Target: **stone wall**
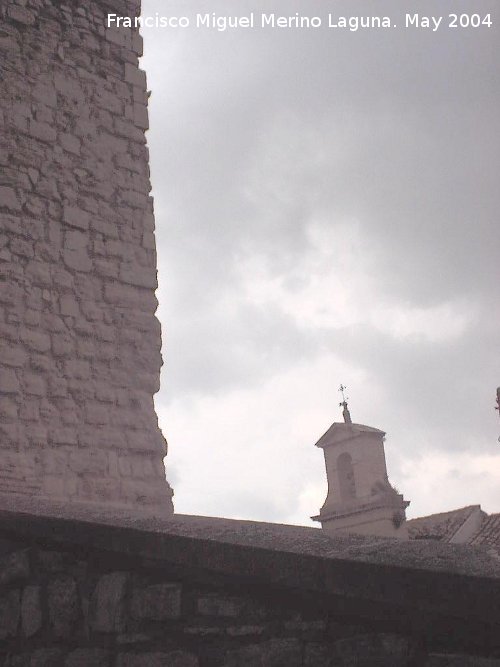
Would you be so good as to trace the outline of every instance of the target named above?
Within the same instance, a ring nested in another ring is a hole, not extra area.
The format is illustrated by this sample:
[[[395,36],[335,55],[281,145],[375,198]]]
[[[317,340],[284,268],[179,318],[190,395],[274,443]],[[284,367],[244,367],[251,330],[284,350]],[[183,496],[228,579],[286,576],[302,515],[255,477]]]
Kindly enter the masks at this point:
[[[0,666],[10,667],[325,667],[329,666],[384,667],[422,666],[433,667],[459,666],[500,667],[500,660],[472,657],[463,654],[429,653],[415,638],[363,619],[332,614],[313,601],[260,586],[251,587],[210,577],[207,573],[184,572],[156,564],[90,550],[82,554],[49,546],[29,546],[4,539],[0,544],[4,553],[1,561],[0,616]]]
[[[283,563],[284,578],[272,563],[268,552],[248,546],[238,550],[238,557],[227,543],[191,537],[175,542],[182,531],[182,520],[171,535],[155,531],[141,531],[77,522],[0,515],[0,667],[500,667],[500,635],[498,631],[498,604],[489,625],[473,611],[476,601],[473,594],[458,605],[451,600],[436,600],[436,591],[447,590],[448,575],[443,572],[434,587],[422,572],[408,571],[404,577],[406,596],[393,604],[391,587],[399,578],[395,569],[352,562],[343,566],[347,585],[332,595],[320,583],[317,572],[329,569],[275,550],[271,560]],[[368,594],[361,600],[354,592],[357,580],[365,578],[382,589],[385,601]],[[234,576],[236,561],[253,563],[245,576]],[[455,577],[455,588],[462,591],[467,578]],[[475,590],[487,589],[488,583],[478,579]],[[325,589],[325,593],[312,593],[310,587]],[[489,583],[494,597],[498,581]],[[302,562],[301,571],[292,569],[296,562]],[[196,565],[206,559],[207,567]]]
[[[185,581],[181,574],[125,561],[118,568],[115,559],[95,553],[84,559],[73,554],[51,549],[21,549],[16,545],[15,550],[3,558],[2,567],[0,607],[0,664],[4,667],[112,667],[195,667],[199,665],[223,665],[229,667],[268,665],[288,667],[352,664],[355,657],[371,657],[371,664],[399,665],[412,649],[407,638],[387,633],[375,633],[363,625],[339,623],[323,614],[305,611],[276,595],[260,592],[250,596],[247,591],[228,586],[222,590],[212,583]]]
[[[146,77],[137,65],[143,42],[136,30],[105,30],[106,11],[132,16],[140,12],[138,0],[67,0],[3,0],[0,6],[1,109],[0,118],[0,481],[3,492],[135,508],[171,513],[171,490],[165,480],[163,461],[167,446],[158,427],[152,396],[159,389],[160,353],[160,327],[155,315],[156,264],[153,214],[145,133],[148,126]]]

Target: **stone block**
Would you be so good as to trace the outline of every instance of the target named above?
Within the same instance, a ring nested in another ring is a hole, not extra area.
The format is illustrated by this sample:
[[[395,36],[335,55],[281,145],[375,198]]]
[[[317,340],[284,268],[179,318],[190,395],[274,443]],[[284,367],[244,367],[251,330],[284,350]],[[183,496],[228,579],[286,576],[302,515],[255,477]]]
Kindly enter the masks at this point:
[[[156,249],[155,237],[153,233],[148,231],[147,231],[143,233],[142,242],[143,247],[147,249],[154,250]]]
[[[119,154],[114,157],[114,161],[117,167],[121,167],[128,170],[136,172],[141,172],[141,164],[138,160],[133,158],[128,152],[124,154]]]
[[[133,653],[122,653],[118,655],[116,666],[119,667],[198,667],[199,663],[198,658],[194,654],[183,651],[173,651],[169,652],[155,652]],[[246,663],[241,663],[241,667]]]
[[[142,373],[138,372],[136,375],[136,385],[137,389],[145,391],[154,394],[158,392],[160,388],[160,381],[159,372],[147,373]],[[159,365],[158,368],[159,371]]]
[[[125,69],[124,76],[126,82],[144,89],[147,87],[146,75],[144,71],[133,65],[129,63],[125,63]]]
[[[128,573],[124,572],[115,572],[101,576],[91,597],[89,619],[89,625],[93,631],[106,633],[115,632],[123,632],[125,625],[125,609],[124,605],[128,579]]]
[[[111,656],[108,650],[100,648],[77,648],[67,655],[64,663],[64,667],[109,667],[111,664]]]
[[[18,417],[19,406],[13,399],[7,396],[0,396],[0,418],[5,421],[15,421]]]
[[[147,130],[149,126],[149,122],[147,106],[143,104],[134,103],[133,108],[133,116],[135,125],[143,130]]]
[[[19,416],[22,420],[29,421],[38,421],[40,417],[39,410],[39,404],[38,400],[24,400],[20,408]]]
[[[305,645],[304,654],[304,667],[333,667],[334,665],[340,663],[334,662],[330,645],[316,642],[315,644],[311,642]]]
[[[94,269],[97,274],[105,278],[118,278],[119,274],[119,266],[118,262],[106,259],[94,259]]]
[[[5,585],[26,580],[29,576],[30,572],[28,553],[24,550],[21,550],[2,557],[0,560],[0,585]]]
[[[29,667],[59,667],[62,663],[63,650],[56,648],[43,648],[33,651],[30,655]]]
[[[183,633],[188,636],[202,637],[206,637],[221,636],[225,634],[225,630],[223,627],[211,626],[189,626],[183,628]]]
[[[66,334],[54,334],[52,337],[52,351],[55,357],[71,357],[74,353],[75,345],[75,341],[69,334],[65,333]]]
[[[114,124],[114,130],[117,135],[126,139],[130,139],[132,141],[144,141],[144,132],[134,125],[132,121],[124,120],[120,117],[116,117]],[[120,184],[123,188],[127,186],[128,182],[123,174],[120,174]]]
[[[2,283],[2,288],[0,296],[0,302],[9,305],[16,305],[22,302],[23,292],[21,287],[15,284],[9,283],[5,284],[5,282],[0,274],[1,285]],[[0,272],[1,275],[1,269]]]
[[[120,198],[122,203],[126,204],[132,208],[139,209],[146,209],[149,203],[149,199],[147,195],[136,191],[130,190],[126,190],[122,189],[120,192]]]
[[[79,596],[76,582],[73,578],[67,575],[60,575],[49,582],[47,588],[47,600],[49,620],[50,627],[53,634],[56,638],[65,638],[71,636],[80,617],[80,607]]]
[[[61,72],[56,72],[54,79],[54,85],[57,92],[69,102],[73,106],[78,106],[85,103],[85,94],[82,88],[82,85],[80,81],[72,76],[68,76]]]
[[[60,144],[64,150],[76,155],[79,155],[81,150],[81,142],[79,138],[67,133],[60,133],[59,140]]]
[[[38,258],[45,262],[58,262],[60,257],[60,250],[59,246],[55,246],[50,243],[40,241],[35,244],[35,253]]]
[[[88,230],[90,217],[88,212],[76,207],[65,206],[63,210],[63,222],[68,226],[84,230]]]
[[[11,239],[9,248],[12,253],[19,256],[27,258],[34,258],[34,252],[33,243],[18,237]]]
[[[52,474],[59,475],[67,474],[68,464],[68,455],[65,450],[51,449],[45,449],[40,456],[40,461],[44,475],[48,475]]]
[[[42,572],[49,572],[51,573],[63,571],[65,561],[63,552],[46,550],[42,549],[38,551],[38,564]]]
[[[86,423],[90,424],[99,425],[105,425],[109,423],[109,408],[98,404],[90,405],[86,405],[85,414],[85,419]]]
[[[86,248],[89,240],[88,234],[80,231],[69,231],[65,232],[64,237],[64,248],[72,250],[80,250]]]
[[[37,372],[48,373],[52,373],[57,371],[57,367],[56,362],[51,356],[44,353],[33,352],[30,356],[30,367]]]
[[[11,590],[0,598],[0,640],[16,636],[18,628],[20,615],[20,590]]]
[[[110,239],[118,239],[119,237],[118,232],[119,228],[116,222],[111,222],[95,218],[91,222],[91,228],[95,231]],[[113,220],[115,217],[114,211],[104,211],[102,207],[100,209],[100,214],[105,214],[109,220]]]
[[[29,121],[28,131],[31,136],[44,142],[49,143],[54,143],[57,138],[57,133],[53,126],[45,122],[39,122],[32,120]]]
[[[46,384],[44,379],[39,375],[31,373],[24,373],[23,381],[25,393],[29,395],[44,396],[46,393]]]
[[[5,448],[13,447],[17,447],[21,439],[22,435],[22,426],[17,423],[0,423],[0,440]]]
[[[81,310],[86,319],[94,322],[102,320],[103,316],[102,309],[95,301],[83,300],[81,303]]]
[[[2,364],[6,366],[11,366],[18,367],[23,366],[28,360],[28,352],[18,345],[12,345],[4,341],[0,342],[0,357],[2,360]]]
[[[87,273],[92,270],[92,261],[86,249],[77,250],[72,250],[66,249],[63,253],[63,260],[67,267],[76,271],[81,271]]]
[[[64,368],[66,377],[72,379],[81,380],[90,379],[90,363],[86,360],[70,359],[65,361]]]
[[[15,394],[19,393],[20,389],[20,384],[17,376],[15,371],[11,368],[7,368],[2,370],[0,374],[0,394]]]
[[[115,480],[110,477],[97,478],[85,477],[79,479],[77,493],[78,497],[82,500],[87,501],[99,502],[105,504],[123,502],[129,499],[122,492],[120,480]],[[93,439],[95,443],[95,434]]]
[[[112,91],[108,91],[101,87],[98,87],[95,92],[94,98],[96,105],[114,114],[122,115],[123,111],[123,103],[120,98],[115,95]]]
[[[26,268],[26,276],[30,278],[32,284],[44,287],[52,287],[52,280],[50,270],[50,265],[44,262],[34,260],[29,262]]]
[[[77,301],[74,296],[70,294],[61,295],[60,300],[60,311],[61,315],[73,317],[78,317],[80,313],[80,309]]]
[[[241,626],[231,626],[227,628],[227,634],[232,637],[238,637],[257,636],[263,634],[265,630],[265,626],[247,625],[243,625]]]
[[[240,667],[244,665],[247,667],[302,667],[302,647],[300,642],[296,639],[274,639],[256,644],[252,644],[235,649],[227,651],[223,665],[226,667]]]
[[[50,78],[44,81],[40,81],[33,87],[32,92],[33,98],[44,105],[53,108],[57,107],[57,95]],[[32,170],[30,174],[32,181],[36,183],[39,174],[36,170]]]
[[[54,285],[58,287],[61,292],[74,290],[74,279],[72,274],[61,267],[58,266],[53,268],[52,272]]]
[[[123,263],[120,268],[120,278],[126,283],[138,286],[152,289],[156,289],[158,285],[157,280],[157,274],[154,268],[148,268],[132,263]]]
[[[35,23],[35,19],[34,14],[25,8],[18,5],[10,5],[7,10],[9,18],[18,23],[26,25],[32,25]]]
[[[41,325],[41,314],[39,310],[29,309],[25,312],[24,321],[28,326],[35,327]]]
[[[70,427],[60,427],[54,427],[50,428],[49,433],[49,441],[55,445],[78,445],[78,438],[77,429]]]
[[[22,629],[25,636],[30,637],[36,634],[42,628],[42,618],[41,597],[40,586],[32,585],[26,587],[23,591],[21,601],[21,613]]]
[[[409,642],[407,638],[396,635],[382,634],[363,634],[350,637],[336,641],[333,646],[334,655],[341,665],[360,665],[360,667],[368,667],[372,664],[377,664],[377,660],[382,665],[397,667],[410,653]]]
[[[87,359],[92,359],[96,358],[96,345],[93,339],[81,338],[77,342],[77,350],[78,356]]]
[[[40,352],[47,352],[51,346],[51,340],[49,335],[45,332],[33,329],[23,329],[20,336],[23,343],[30,349]]]
[[[181,585],[176,583],[163,583],[146,586],[141,586],[134,589],[132,594],[131,605],[131,616],[137,619],[144,619],[161,621],[164,620],[181,618]]]
[[[80,448],[70,452],[68,460],[68,466],[71,471],[79,475],[85,474],[100,475],[106,473],[108,466],[108,456],[106,452],[98,449],[80,449]]]
[[[245,601],[242,599],[231,597],[224,597],[217,594],[213,594],[197,598],[197,613],[203,616],[209,616],[234,618],[240,615],[245,605]]]
[[[155,311],[157,306],[157,301],[153,294],[149,291],[129,285],[125,285],[115,282],[110,282],[105,285],[104,297],[106,301],[114,305],[125,307],[133,307],[143,311]]]
[[[37,424],[27,424],[25,430],[25,435],[30,445],[35,446],[45,446],[48,442],[48,429],[45,425]]]
[[[80,379],[70,378],[68,380],[68,391],[72,398],[78,403],[82,403],[89,399],[93,399],[95,395],[94,385],[92,381],[85,382]],[[94,435],[94,442],[95,440],[95,428],[91,428]],[[101,429],[99,429],[99,433],[101,433]]]
[[[40,288],[32,286],[28,286],[26,290],[26,304],[28,308],[40,310],[43,308],[42,290]]]
[[[125,28],[121,26],[117,27],[112,26],[105,30],[105,36],[106,40],[110,42],[126,49],[130,49],[132,44],[132,30],[129,28]]]
[[[500,658],[489,658],[460,654],[431,654],[423,664],[423,667],[500,667]]]
[[[22,207],[21,203],[16,194],[15,190],[11,187],[4,186],[0,186],[0,208],[5,208],[12,211],[20,211]]]

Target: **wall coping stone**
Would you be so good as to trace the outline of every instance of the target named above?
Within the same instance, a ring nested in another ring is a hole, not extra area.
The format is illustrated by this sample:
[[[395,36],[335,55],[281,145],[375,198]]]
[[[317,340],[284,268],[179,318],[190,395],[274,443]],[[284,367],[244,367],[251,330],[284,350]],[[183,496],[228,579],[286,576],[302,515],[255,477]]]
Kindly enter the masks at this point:
[[[33,501],[0,496],[0,533],[40,543],[89,548],[143,559],[187,571],[198,570],[251,584],[269,586],[311,596],[316,600],[338,598],[355,607],[357,602],[376,614],[378,608],[384,616],[391,612],[394,617],[404,614],[426,618],[426,623],[442,618],[467,620],[467,624],[485,624],[489,627],[500,626],[500,559],[497,553],[483,548],[421,540],[413,542],[359,535],[328,536],[320,529],[280,524],[174,514],[172,518],[128,517],[124,511]]]

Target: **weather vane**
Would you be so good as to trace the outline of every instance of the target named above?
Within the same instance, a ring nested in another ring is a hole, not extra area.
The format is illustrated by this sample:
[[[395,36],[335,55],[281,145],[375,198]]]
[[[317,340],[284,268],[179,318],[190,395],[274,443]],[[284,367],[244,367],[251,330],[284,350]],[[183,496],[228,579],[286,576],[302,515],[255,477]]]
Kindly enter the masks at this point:
[[[499,413],[499,417],[500,415],[500,387],[498,387],[496,391],[496,399],[497,405],[495,408]],[[500,437],[499,435],[498,441],[500,442]]]
[[[347,388],[342,384],[341,384],[338,391],[341,392],[342,400],[338,405],[343,408],[343,416],[345,424],[352,424],[352,422],[349,410],[347,401],[348,397],[344,393]]]

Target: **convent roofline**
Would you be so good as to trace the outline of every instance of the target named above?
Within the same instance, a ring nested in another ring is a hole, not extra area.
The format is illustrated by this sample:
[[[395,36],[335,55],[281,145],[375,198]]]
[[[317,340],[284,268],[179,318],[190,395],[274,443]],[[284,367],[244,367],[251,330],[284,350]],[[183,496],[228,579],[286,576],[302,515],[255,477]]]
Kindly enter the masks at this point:
[[[332,444],[336,444],[356,437],[362,433],[372,433],[383,437],[387,434],[379,429],[362,424],[352,423],[354,424],[348,424],[341,422],[334,422],[315,444],[318,447],[323,447]]]

